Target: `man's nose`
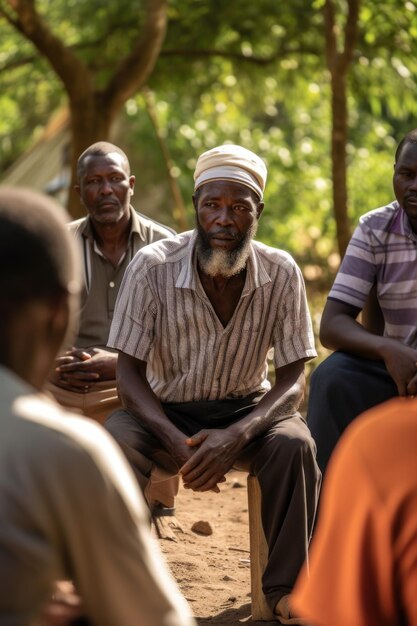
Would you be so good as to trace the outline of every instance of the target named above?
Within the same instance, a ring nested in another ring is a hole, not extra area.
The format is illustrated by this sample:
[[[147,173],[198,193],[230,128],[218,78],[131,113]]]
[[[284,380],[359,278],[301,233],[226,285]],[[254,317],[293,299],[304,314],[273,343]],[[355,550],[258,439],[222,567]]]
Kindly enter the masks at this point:
[[[417,173],[416,175],[412,180],[409,188],[415,191],[417,191]]]
[[[100,193],[102,193],[104,195],[109,195],[113,193],[113,189],[110,183],[107,179],[102,179],[101,185],[100,188]]]
[[[218,207],[218,210],[216,219],[217,223],[222,224],[222,225],[229,224],[233,222],[233,213],[231,207],[230,207],[226,204],[225,204]]]

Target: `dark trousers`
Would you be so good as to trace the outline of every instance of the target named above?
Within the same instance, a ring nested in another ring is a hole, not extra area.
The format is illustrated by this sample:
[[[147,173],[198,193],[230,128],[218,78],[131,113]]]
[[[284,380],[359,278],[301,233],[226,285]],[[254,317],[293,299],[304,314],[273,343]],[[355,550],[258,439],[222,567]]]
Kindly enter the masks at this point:
[[[280,598],[291,590],[301,567],[305,560],[314,522],[321,478],[315,459],[315,445],[303,417],[297,413],[278,422],[263,435],[254,440],[244,449],[234,465],[235,469],[242,470],[255,475],[259,481],[262,497],[262,522],[269,548],[269,560],[263,576],[263,588],[268,602],[272,609]],[[168,474],[175,475],[180,469],[157,439],[150,433],[127,411],[120,410],[113,413],[105,423],[105,427],[120,444],[132,466],[142,489],[145,494],[151,471],[155,464],[165,469]],[[247,414],[259,399],[252,397],[233,401],[183,403],[163,406],[168,418],[187,436],[191,436],[203,428],[224,428],[240,419]]]
[[[319,365],[312,374],[310,381],[310,390],[307,415],[307,422],[317,446],[317,461],[322,472],[324,473],[333,450],[346,427],[361,413],[373,407],[398,395],[398,390],[393,380],[388,373],[383,362],[365,359],[343,352],[335,352]]]

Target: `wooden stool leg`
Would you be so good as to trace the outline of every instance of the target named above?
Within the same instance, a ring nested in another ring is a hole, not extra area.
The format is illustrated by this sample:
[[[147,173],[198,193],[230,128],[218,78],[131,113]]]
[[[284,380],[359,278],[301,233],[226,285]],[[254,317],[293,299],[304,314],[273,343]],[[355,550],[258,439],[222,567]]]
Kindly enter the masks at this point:
[[[251,587],[252,620],[257,621],[268,621],[273,619],[273,615],[271,610],[267,604],[262,588],[262,575],[266,566],[268,555],[268,549],[261,521],[261,494],[259,484],[256,477],[249,475],[247,481],[248,506],[249,518],[250,553]]]

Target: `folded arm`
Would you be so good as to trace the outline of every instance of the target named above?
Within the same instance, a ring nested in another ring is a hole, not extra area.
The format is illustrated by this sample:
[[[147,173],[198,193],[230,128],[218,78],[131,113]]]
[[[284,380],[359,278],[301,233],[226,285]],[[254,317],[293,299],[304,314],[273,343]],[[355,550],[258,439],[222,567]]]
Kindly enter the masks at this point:
[[[84,392],[93,388],[95,382],[115,379],[118,354],[108,349],[99,347],[92,347],[88,348],[72,348],[63,355],[57,358],[55,365],[55,369],[51,376],[51,381],[56,385],[70,391],[80,392]]]
[[[224,476],[232,467],[243,448],[255,438],[263,434],[284,416],[293,415],[298,409],[303,398],[305,385],[304,368],[304,359],[276,369],[275,383],[253,410],[240,420],[224,429],[204,429],[186,441],[188,445],[196,448],[196,452],[186,464],[182,467],[181,472],[185,487],[198,491],[207,491],[213,489],[224,480]]]
[[[146,375],[146,362],[120,352],[117,367],[117,382],[120,396],[124,408],[134,415],[161,443],[164,448],[169,452],[179,468],[191,457],[194,452],[185,442],[186,436],[168,419],[163,410],[161,403],[149,385]]]
[[[399,395],[414,395],[417,391],[417,351],[395,339],[372,333],[356,321],[360,309],[338,301],[328,300],[323,311],[320,330],[320,339],[323,345],[328,348],[348,352],[363,358],[383,361],[389,373],[397,385]]]

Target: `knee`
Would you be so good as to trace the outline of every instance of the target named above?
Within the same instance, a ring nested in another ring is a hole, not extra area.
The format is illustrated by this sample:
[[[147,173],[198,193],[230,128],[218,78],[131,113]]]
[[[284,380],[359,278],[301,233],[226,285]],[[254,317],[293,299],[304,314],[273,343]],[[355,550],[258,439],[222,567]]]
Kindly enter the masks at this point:
[[[310,383],[310,396],[313,391],[317,392],[318,391],[322,392],[333,387],[335,384],[339,384],[341,380],[341,371],[343,368],[344,356],[339,353],[334,353],[316,367],[311,376]]]
[[[316,454],[316,445],[314,440],[308,431],[303,429],[301,432],[295,432],[283,433],[278,436],[276,442],[276,451],[275,456],[278,461],[286,466],[303,464],[315,464]]]
[[[287,452],[287,460],[290,462],[309,461],[315,461],[316,453],[316,445],[312,437],[306,434],[298,434],[300,435],[288,437],[285,447]]]
[[[112,437],[121,445],[125,444],[129,445],[129,433],[130,431],[128,423],[131,419],[129,413],[121,409],[119,409],[111,413],[104,422],[103,426]]]

